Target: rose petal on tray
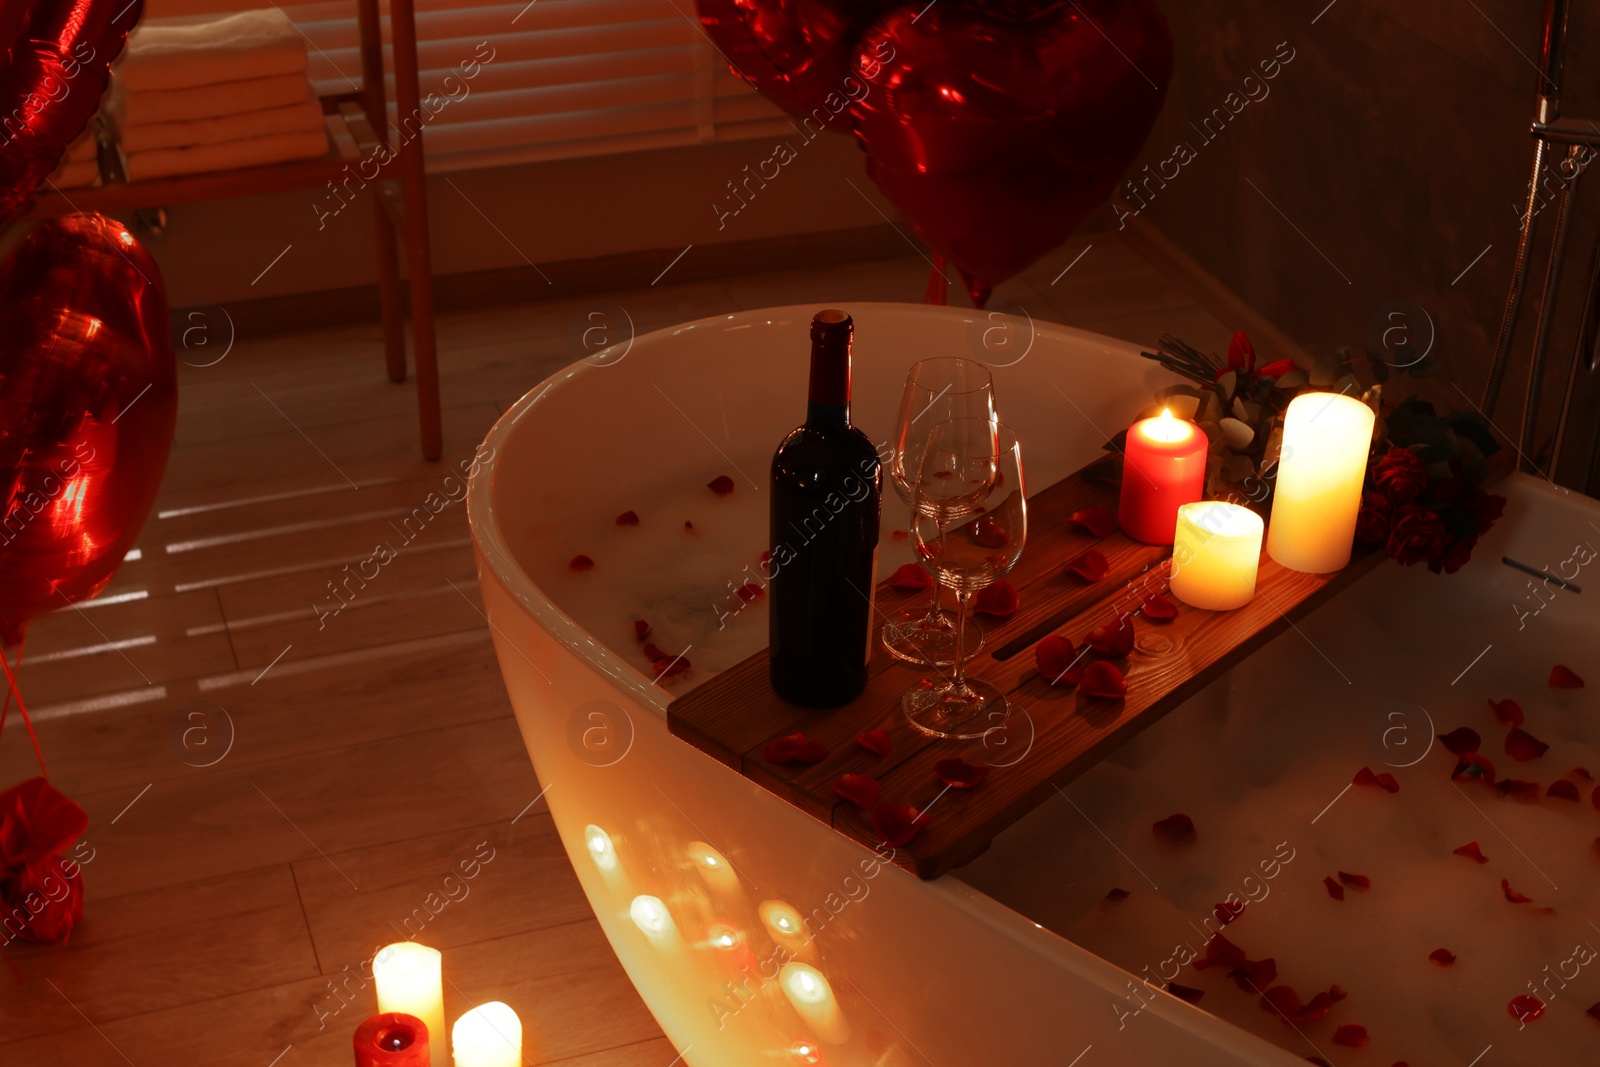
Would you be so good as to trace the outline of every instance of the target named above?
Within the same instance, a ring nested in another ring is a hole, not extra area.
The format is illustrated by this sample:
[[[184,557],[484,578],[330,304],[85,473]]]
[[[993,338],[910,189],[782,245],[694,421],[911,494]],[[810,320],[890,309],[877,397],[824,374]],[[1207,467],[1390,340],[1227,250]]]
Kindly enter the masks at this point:
[[[1302,1006],[1299,996],[1292,987],[1280,985],[1268,988],[1260,995],[1260,1004],[1264,1010],[1290,1019],[1300,1011]]]
[[[871,821],[875,832],[880,835],[884,843],[896,848],[902,847],[908,843],[928,820],[926,814],[919,816],[916,808],[881,801],[871,811]]]
[[[1009,581],[999,580],[979,592],[974,601],[974,612],[1001,618],[1012,616],[1020,608],[1020,597],[1016,589]]]
[[[1508,1013],[1524,1023],[1539,1019],[1545,1012],[1546,1005],[1539,998],[1526,994],[1522,994],[1512,999],[1508,1005]]]
[[[1519,725],[1525,721],[1524,713],[1517,701],[1510,699],[1497,702],[1491,699],[1487,702],[1496,720],[1503,725],[1512,726]]]
[[[1116,528],[1115,517],[1109,509],[1103,506],[1095,506],[1075,512],[1068,516],[1068,522],[1078,526],[1098,538],[1108,537]]]
[[[1371,772],[1370,767],[1364,766],[1352,777],[1353,784],[1365,786],[1374,786],[1383,789],[1391,794],[1399,791],[1399,785],[1395,777],[1388,772],[1378,773]]]
[[[1341,883],[1350,887],[1364,890],[1370,888],[1371,881],[1368,876],[1338,870],[1337,874]]]
[[[1332,984],[1329,989],[1329,994],[1332,1001],[1337,1002],[1341,1001],[1347,998],[1348,992],[1341,986],[1337,984]]]
[[[1516,904],[1531,902],[1531,898],[1514,889],[1510,884],[1508,879],[1502,879],[1501,882],[1502,891],[1507,901]]]
[[[1514,727],[1508,732],[1505,742],[1505,751],[1515,760],[1522,762],[1540,758],[1550,747],[1519,727]]]
[[[1205,954],[1194,961],[1192,965],[1198,970],[1204,970],[1209,967],[1219,965],[1238,966],[1249,962],[1243,949],[1230,941],[1218,932],[1207,941]],[[1188,816],[1182,816],[1186,821]]]
[[[1343,901],[1345,898],[1345,888],[1331,876],[1325,876],[1323,883],[1330,897],[1336,900]]]
[[[1069,639],[1058,635],[1051,635],[1042,639],[1034,648],[1036,666],[1042,678],[1052,686],[1070,687],[1078,684],[1087,666]]]
[[[900,529],[895,529],[891,531],[891,540],[894,542],[900,542],[906,540],[908,536],[908,531]]]
[[[732,478],[726,475],[721,475],[706,484],[708,489],[720,496],[726,496],[734,492],[735,484]]]
[[[881,788],[880,783],[870,776],[857,774],[846,774],[841,776],[832,783],[832,789],[838,795],[864,810],[869,810],[877,804]]]
[[[652,632],[651,626],[645,620],[639,619],[633,620],[633,628],[635,640],[641,642],[648,638]]]
[[[768,744],[763,751],[763,758],[770,762],[778,764],[809,765],[821,762],[829,755],[829,749],[821,743],[810,739],[802,732],[792,734],[781,737]]]
[[[891,575],[890,584],[893,588],[916,591],[932,588],[933,580],[930,574],[919,564],[909,563],[900,566]]]
[[[1573,782],[1562,779],[1554,782],[1546,789],[1546,796],[1575,802],[1580,800],[1579,790]]]
[[[1496,777],[1494,766],[1490,760],[1478,753],[1469,753],[1461,756],[1452,773],[1452,779],[1459,781],[1467,781],[1480,780],[1486,783],[1495,783]]]
[[[858,744],[881,757],[887,757],[893,750],[893,742],[891,736],[887,730],[879,728],[869,730],[857,735],[856,740]]]
[[[1593,780],[1593,776],[1585,767],[1575,767],[1569,772],[1569,776],[1579,778],[1588,781]]]
[[[1600,1019],[1600,1002],[1596,1002],[1586,1010],[1586,1014],[1597,1019]]]
[[[765,588],[756,582],[747,582],[734,591],[741,602],[750,603],[765,596]]]
[[[1292,1016],[1295,1024],[1314,1022],[1323,1019],[1331,1012],[1333,1000],[1330,992],[1318,992]]]
[[[1440,967],[1447,967],[1452,965],[1457,960],[1455,954],[1446,948],[1438,948],[1431,952],[1428,957],[1431,962]]]
[[[1552,668],[1549,678],[1549,684],[1551,688],[1582,688],[1585,681],[1568,667],[1559,663]]]
[[[1131,896],[1130,892],[1119,887],[1114,887],[1107,892],[1103,900],[1104,903],[1111,904],[1119,903]]]
[[[1080,693],[1092,697],[1106,699],[1123,699],[1127,692],[1125,679],[1121,671],[1113,664],[1103,661],[1098,661],[1086,666],[1079,684]]]
[[[659,682],[667,678],[673,677],[690,669],[691,663],[688,658],[680,654],[676,656],[664,655],[653,660],[653,668],[655,672],[654,681]]]
[[[1357,1024],[1346,1024],[1337,1027],[1331,1039],[1333,1043],[1353,1048],[1360,1048],[1366,1046],[1371,1039],[1365,1027]]]
[[[1197,838],[1196,830],[1192,819],[1184,813],[1176,813],[1151,825],[1153,832],[1157,838],[1173,844],[1192,844]]]
[[[983,547],[999,549],[1008,544],[1011,538],[1010,533],[991,515],[982,515],[973,521],[968,532],[969,539]]]
[[[1088,549],[1069,563],[1067,569],[1087,582],[1092,583],[1102,580],[1109,572],[1109,563],[1103,553],[1096,549]]]
[[[1121,616],[1085,636],[1084,643],[1104,655],[1115,658],[1125,658],[1133,651],[1135,636],[1131,617]]]
[[[946,784],[954,788],[963,789],[975,788],[985,780],[988,770],[987,766],[970,764],[958,757],[938,761],[935,765],[935,772],[938,778]]]
[[[628,510],[618,515],[615,520],[615,524],[619,526],[636,526],[640,524],[640,519],[636,512],[632,510]]]
[[[1156,594],[1145,598],[1141,605],[1143,613],[1147,619],[1156,622],[1165,622],[1176,618],[1178,611],[1175,603],[1164,595]]]
[[[1591,804],[1598,810],[1600,810],[1600,786],[1597,786],[1591,795]]]
[[[1486,864],[1489,860],[1482,852],[1478,843],[1474,840],[1453,850],[1453,854],[1469,858],[1480,864]]]
[[[588,556],[584,554],[578,554],[571,558],[568,565],[569,569],[574,572],[580,572],[592,570],[595,565],[594,561]]]
[[[1277,970],[1274,958],[1269,957],[1258,961],[1242,960],[1227,973],[1226,977],[1233,979],[1242,992],[1258,994],[1264,989],[1270,987],[1277,977]]]
[[[1448,751],[1457,756],[1461,756],[1478,751],[1481,745],[1481,737],[1477,732],[1469,727],[1462,726],[1445,734],[1439,735],[1439,739]]]

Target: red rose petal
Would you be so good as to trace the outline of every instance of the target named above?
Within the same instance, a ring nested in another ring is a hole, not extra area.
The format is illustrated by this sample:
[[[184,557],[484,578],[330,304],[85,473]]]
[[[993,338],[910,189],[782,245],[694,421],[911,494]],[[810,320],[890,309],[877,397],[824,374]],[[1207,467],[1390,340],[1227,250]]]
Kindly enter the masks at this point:
[[[1302,1008],[1298,994],[1289,986],[1281,985],[1269,988],[1261,994],[1260,1001],[1263,1010],[1279,1014],[1291,1020]]]
[[[1177,617],[1177,608],[1173,601],[1162,595],[1157,594],[1147,597],[1142,603],[1142,609],[1146,618],[1152,621],[1161,622],[1169,621]]]
[[[902,565],[893,572],[890,579],[890,585],[895,588],[907,590],[926,590],[932,587],[933,579],[923,567],[917,564],[911,563]]]
[[[1241,960],[1226,976],[1234,980],[1242,992],[1259,994],[1262,989],[1270,987],[1277,977],[1277,970],[1274,957],[1257,961]]]
[[[993,516],[984,515],[974,520],[968,532],[969,539],[983,547],[999,549],[1008,544],[1011,538],[1009,533]]]
[[[1213,916],[1221,925],[1226,926],[1238,919],[1245,909],[1247,903],[1241,900],[1235,904],[1230,904],[1225,901],[1214,906]]]
[[[652,629],[650,625],[644,620],[638,619],[633,621],[634,636],[636,641],[643,641],[651,635]]]
[[[1525,721],[1525,716],[1519,704],[1514,700],[1509,699],[1497,702],[1491,699],[1488,703],[1497,721],[1503,725],[1512,726],[1519,725]]]
[[[767,745],[763,751],[763,757],[770,762],[780,764],[810,765],[821,762],[828,756],[829,751],[825,745],[807,738],[803,732],[797,733],[781,737]]]
[[[1512,903],[1524,903],[1531,902],[1531,898],[1517,891],[1511,887],[1507,879],[1502,879],[1501,884],[1502,890],[1506,900]]]
[[[1211,966],[1221,965],[1240,966],[1249,963],[1245,951],[1218,932],[1207,941],[1205,955],[1195,960],[1192,965],[1198,970],[1204,970]],[[1184,820],[1192,834],[1192,824],[1185,815],[1173,815],[1167,822],[1180,818]],[[1157,829],[1158,836],[1162,833]],[[1161,827],[1159,822],[1156,827]]]
[[[1600,1002],[1598,1002],[1586,1009],[1586,1014],[1597,1019],[1600,1019]]]
[[[893,750],[892,738],[887,730],[881,728],[877,728],[860,733],[855,739],[858,744],[880,756],[888,756]]]
[[[642,648],[644,655],[648,658],[655,660],[665,658],[670,658],[666,652],[658,647],[652,642],[647,641]]]
[[[1175,982],[1169,982],[1166,990],[1173,995],[1189,1003],[1197,1003],[1203,996],[1205,991],[1181,985]]]
[[[1044,637],[1034,649],[1036,666],[1042,678],[1050,685],[1070,687],[1078,684],[1088,665],[1078,654],[1070,640],[1057,634]]]
[[[884,842],[896,848],[905,846],[928,820],[926,815],[919,816],[916,808],[881,801],[871,810],[871,819],[874,830]]]
[[[747,582],[735,591],[737,598],[746,604],[765,596],[765,588],[757,582]]]
[[[1392,794],[1399,791],[1399,784],[1393,775],[1387,772],[1374,774],[1369,767],[1364,766],[1352,779],[1353,783],[1358,785],[1379,787]]]
[[[1443,735],[1439,735],[1439,739],[1452,754],[1459,756],[1477,752],[1481,745],[1481,737],[1477,732],[1469,727],[1462,726]]]
[[[1332,1001],[1337,1002],[1341,1001],[1347,998],[1348,992],[1341,986],[1337,984],[1332,984],[1329,989],[1329,994]]]
[[[1131,617],[1119,617],[1085,636],[1084,643],[1104,655],[1116,658],[1127,657],[1133,650],[1135,637]]]
[[[1580,688],[1584,686],[1584,680],[1565,665],[1557,664],[1552,669],[1549,678],[1549,684],[1551,688]]]
[[[690,668],[691,662],[684,656],[664,656],[654,659],[652,668],[656,671],[655,681],[659,682],[665,679],[682,673]]]
[[[1519,727],[1513,727],[1506,736],[1505,750],[1513,759],[1524,762],[1541,757],[1550,747]]]
[[[906,540],[908,536],[908,531],[899,529],[896,529],[891,531],[891,540],[894,542],[900,542]]]
[[[1014,586],[1008,581],[1000,580],[979,591],[974,601],[974,611],[1003,619],[1012,615],[1020,608],[1020,597]]]
[[[687,533],[694,529],[692,521],[688,520],[685,520],[684,525],[684,529]]]
[[[871,809],[878,801],[881,787],[879,782],[870,776],[857,774],[846,774],[841,776],[832,783],[832,789],[839,796],[865,810]]]
[[[1081,527],[1097,538],[1105,538],[1116,530],[1115,518],[1110,510],[1103,506],[1095,506],[1090,508],[1078,511],[1068,516],[1068,522]]]
[[[1153,833],[1158,838],[1172,844],[1185,844],[1194,842],[1197,838],[1195,827],[1191,818],[1184,813],[1176,813],[1152,824]]]
[[[1574,783],[1563,779],[1554,782],[1546,789],[1546,796],[1576,802],[1580,800],[1579,791]]]
[[[1107,903],[1119,903],[1131,896],[1130,892],[1119,887],[1114,887],[1107,892],[1103,900]]]
[[[1495,782],[1496,774],[1493,764],[1486,757],[1476,753],[1467,753],[1459,759],[1451,777],[1457,781],[1465,781],[1480,780],[1487,783]]]
[[[1104,554],[1096,549],[1088,549],[1069,563],[1068,569],[1086,581],[1092,583],[1102,580],[1109,572],[1109,563]]]
[[[1325,876],[1324,880],[1324,884],[1330,897],[1336,900],[1343,901],[1345,898],[1345,888],[1331,876]]]
[[[983,765],[972,765],[957,757],[939,761],[935,765],[935,773],[940,780],[954,788],[967,789],[974,788],[982,783],[987,775],[988,767]]]
[[[636,512],[629,510],[617,516],[614,523],[619,526],[634,526],[639,525],[640,521],[639,517]]]
[[[1478,842],[1474,840],[1453,850],[1453,854],[1460,855],[1474,860],[1481,865],[1488,862],[1487,857],[1482,853]]]
[[[1332,1011],[1332,996],[1326,992],[1319,992],[1298,1011],[1292,1017],[1294,1022],[1298,1024],[1318,1021],[1324,1018]]]
[[[1435,964],[1442,967],[1447,967],[1453,964],[1457,958],[1454,953],[1445,948],[1439,948],[1430,953],[1428,958]]]
[[[1292,359],[1286,358],[1270,362],[1258,368],[1253,372],[1253,376],[1264,378],[1276,378],[1288,373],[1296,367]]]
[[[1545,1003],[1538,998],[1527,994],[1522,994],[1512,999],[1508,1005],[1508,1013],[1523,1023],[1539,1019],[1545,1012]]]
[[[1600,786],[1597,786],[1591,795],[1591,804],[1598,810],[1600,810]]]
[[[1365,1027],[1357,1024],[1346,1024],[1338,1027],[1332,1036],[1333,1043],[1353,1048],[1360,1048],[1366,1046],[1371,1040]]]
[[[1507,795],[1519,800],[1537,800],[1540,794],[1540,790],[1537,782],[1513,779],[1506,779],[1497,783],[1496,789],[1503,796]]]
[[[724,496],[731,494],[735,488],[735,484],[732,478],[726,475],[722,475],[715,478],[706,486],[717,495]]]
[[[1371,881],[1368,876],[1341,871],[1337,871],[1338,878],[1344,885],[1364,890],[1370,888]]]
[[[1124,676],[1113,664],[1103,661],[1098,661],[1086,667],[1079,683],[1080,692],[1091,697],[1106,699],[1123,699],[1127,691]]]
[[[571,558],[569,562],[569,570],[576,572],[581,572],[591,570],[595,565],[593,560],[585,554],[578,554]]]
[[[1585,767],[1576,767],[1568,773],[1570,776],[1577,777],[1586,780],[1593,780],[1593,776]]]

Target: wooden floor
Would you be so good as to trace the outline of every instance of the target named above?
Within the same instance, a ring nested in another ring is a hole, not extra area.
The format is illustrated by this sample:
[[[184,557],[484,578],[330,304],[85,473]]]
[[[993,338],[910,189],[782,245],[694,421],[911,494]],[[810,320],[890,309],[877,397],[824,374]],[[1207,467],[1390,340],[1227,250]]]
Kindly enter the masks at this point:
[[[188,338],[176,445],[157,507],[132,556],[99,600],[36,620],[21,675],[55,784],[89,811],[86,915],[67,946],[10,946],[0,980],[0,1064],[349,1067],[352,1029],[376,1008],[373,990],[354,975],[377,947],[409,935],[445,951],[448,1016],[491,998],[512,1003],[527,1026],[528,1063],[592,1067],[666,1067],[677,1056],[633,991],[595,924],[554,832],[502,688],[475,586],[464,506],[447,507],[351,606],[319,620],[314,604],[337,605],[328,584],[394,534],[390,525],[436,488],[516,397],[583,353],[584,313],[603,304],[624,307],[640,332],[715,313],[780,304],[920,299],[928,264],[911,250],[902,258],[645,288],[465,315],[440,322],[447,453],[441,465],[419,460],[413,391],[385,381],[379,325],[308,335],[237,340],[228,351],[225,323]],[[1200,303],[1232,317],[1225,297],[1151,248],[1101,232],[1078,236],[995,298],[1035,315],[1149,344],[1164,329],[1220,351],[1231,331]],[[14,718],[0,745],[0,785],[38,770]],[[474,879],[445,881],[463,861],[488,857]]]

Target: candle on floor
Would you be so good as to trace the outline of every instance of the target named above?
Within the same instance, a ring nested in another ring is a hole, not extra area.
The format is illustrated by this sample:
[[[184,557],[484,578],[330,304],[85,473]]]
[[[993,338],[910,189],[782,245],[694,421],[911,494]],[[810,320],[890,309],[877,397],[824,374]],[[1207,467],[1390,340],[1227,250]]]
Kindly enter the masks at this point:
[[[404,1013],[421,1019],[428,1033],[432,1062],[437,1067],[448,1064],[448,1043],[442,996],[442,957],[439,951],[413,942],[400,942],[386,946],[374,956],[372,969],[377,991],[379,1013]]]
[[[793,962],[784,965],[779,974],[779,981],[787,998],[800,1016],[812,1029],[818,1039],[829,1044],[845,1044],[851,1036],[849,1027],[826,978],[815,968],[803,963]]]
[[[495,1001],[472,1009],[458,1019],[451,1033],[455,1067],[522,1067],[522,1025],[514,1010],[502,1002]]]
[[[412,1015],[399,1013],[384,1013],[370,1017],[356,1030],[353,1040],[356,1067],[430,1067],[429,1033],[422,1020]]]
[[[1205,433],[1192,422],[1175,418],[1164,408],[1160,416],[1135,422],[1127,433],[1118,512],[1118,524],[1129,537],[1150,544],[1173,544],[1179,506],[1202,499],[1209,442]]]
[[[1327,573],[1342,568],[1349,562],[1375,421],[1373,409],[1359,400],[1338,394],[1321,392],[1298,395],[1287,408],[1273,505],[1267,535],[1267,553],[1285,568],[1310,573]]]
[[[1193,607],[1208,610],[1232,610],[1248,603],[1254,594],[1263,535],[1263,521],[1257,513],[1245,507],[1221,501],[1203,501],[1183,505],[1178,509],[1170,588],[1174,596]]]

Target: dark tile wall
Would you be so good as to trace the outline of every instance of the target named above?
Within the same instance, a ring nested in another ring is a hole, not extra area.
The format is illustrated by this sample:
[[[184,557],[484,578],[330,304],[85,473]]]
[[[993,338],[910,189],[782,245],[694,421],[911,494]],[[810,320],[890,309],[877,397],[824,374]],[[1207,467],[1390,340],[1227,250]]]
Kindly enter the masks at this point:
[[[1118,211],[1138,211],[1209,269],[1314,352],[1329,352],[1337,344],[1371,345],[1384,327],[1386,306],[1404,300],[1419,307],[1430,322],[1447,375],[1434,383],[1441,400],[1463,406],[1478,400],[1486,377],[1511,267],[1519,217],[1515,205],[1524,194],[1531,160],[1527,129],[1532,113],[1543,18],[1540,0],[1166,0],[1179,58],[1167,108],[1131,177],[1141,183],[1137,194],[1124,187]],[[1576,4],[1568,64],[1567,116],[1594,116],[1600,122],[1600,9]],[[1565,374],[1575,310],[1600,214],[1600,193],[1581,198],[1548,395]],[[1524,387],[1525,364],[1513,364],[1495,423],[1515,437]],[[1516,353],[1524,360],[1531,341],[1534,309],[1525,310]],[[1428,321],[1411,323],[1414,339],[1426,339]],[[1540,219],[1545,235],[1552,228],[1554,209]]]

